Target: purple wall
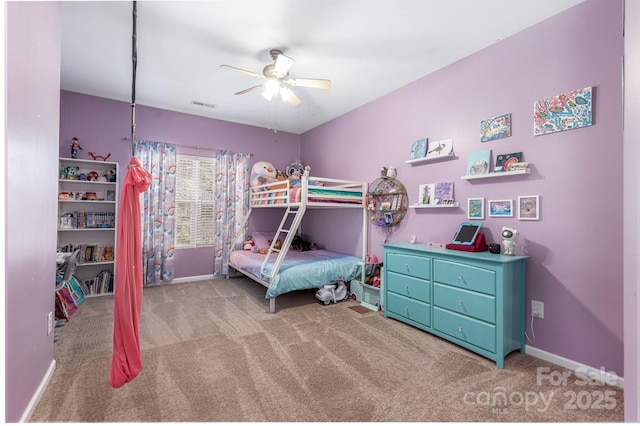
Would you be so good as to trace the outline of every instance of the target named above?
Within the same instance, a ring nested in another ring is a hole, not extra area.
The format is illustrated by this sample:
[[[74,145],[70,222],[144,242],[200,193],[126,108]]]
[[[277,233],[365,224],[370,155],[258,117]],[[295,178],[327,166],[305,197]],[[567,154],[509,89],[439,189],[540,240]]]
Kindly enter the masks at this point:
[[[625,422],[638,422],[640,418],[638,408],[640,404],[639,382],[640,370],[638,363],[640,351],[640,340],[638,336],[640,328],[640,317],[638,313],[640,306],[640,266],[638,262],[638,249],[640,241],[640,173],[638,172],[637,161],[640,156],[640,121],[636,119],[640,116],[640,25],[640,2],[625,2],[625,103],[624,116],[626,117],[624,129],[624,225],[625,229],[624,250],[624,327],[625,411]]]
[[[185,145],[249,153],[253,154],[252,160],[268,160],[280,169],[300,157],[300,136],[284,132],[275,133],[266,129],[137,105],[136,110],[136,138],[177,144],[179,153],[206,156],[212,155],[210,150],[189,148]],[[131,104],[65,91],[61,91],[60,139],[59,155],[65,157],[70,155],[69,146],[73,137],[78,137],[83,150],[79,151],[78,158],[90,159],[89,150],[103,156],[111,154],[109,160],[120,163],[120,179],[124,176],[126,166],[131,156]],[[213,273],[213,248],[175,250],[175,278],[209,275]],[[265,230],[274,226],[262,225],[264,221],[273,222],[273,215],[256,213],[249,227],[254,230]]]
[[[503,219],[487,218],[482,223],[489,241],[498,242],[502,225],[516,228],[527,241],[529,256],[526,278],[527,316],[531,298],[545,303],[544,319],[535,321],[535,340],[527,344],[556,355],[623,375],[622,254],[622,98],[621,94],[622,20],[622,1],[589,0],[579,5],[356,110],[302,135],[302,159],[316,174],[372,181],[379,176],[380,166],[396,166],[399,179],[407,186],[411,203],[416,203],[419,183],[455,181],[455,197],[461,204],[460,209],[411,209],[407,218],[395,230],[389,241],[408,241],[411,234],[416,234],[420,242],[450,240],[461,221],[465,221],[467,198],[512,199],[515,203],[519,195],[541,196],[541,221],[518,221],[516,217]],[[594,86],[594,125],[586,128],[533,137],[533,102],[586,86]],[[468,153],[486,149],[495,154],[522,151],[532,170],[531,175],[501,179],[468,181],[459,179],[465,174]],[[411,166],[404,163],[409,157],[411,141],[427,136],[430,141],[453,138],[457,160]],[[496,141],[480,143],[479,121],[505,113],[512,113],[512,136]],[[328,246],[344,240],[344,224],[336,228],[334,216],[307,224],[307,233],[321,235]],[[380,257],[385,234],[371,226],[369,250]],[[534,339],[529,323],[526,332]]]
[[[7,2],[6,7],[6,107],[5,152],[6,204],[5,233],[5,386],[6,422],[16,422],[20,420],[50,367],[53,359],[53,333],[47,336],[47,314],[54,310],[56,229],[57,223],[57,145],[59,121],[60,41],[61,17],[60,4],[56,2]]]

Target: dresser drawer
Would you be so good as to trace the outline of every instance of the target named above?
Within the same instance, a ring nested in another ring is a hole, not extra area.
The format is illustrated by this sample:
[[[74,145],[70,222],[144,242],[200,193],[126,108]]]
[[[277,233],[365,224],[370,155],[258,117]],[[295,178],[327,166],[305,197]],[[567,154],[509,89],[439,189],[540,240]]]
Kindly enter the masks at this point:
[[[492,325],[464,316],[435,307],[434,309],[433,326],[434,329],[460,340],[494,353],[496,352],[496,327]]]
[[[475,292],[435,283],[433,291],[433,305],[440,307],[490,323],[495,325],[496,311],[495,297]]]
[[[385,310],[422,324],[426,326],[430,326],[431,305],[421,302],[390,292],[387,295]]]
[[[417,299],[424,302],[430,302],[430,295],[431,291],[430,286],[430,281],[416,278],[392,272],[387,272],[387,281],[385,285],[388,291],[396,293],[413,299]]]
[[[430,257],[419,256],[397,253],[387,253],[386,258],[385,267],[388,271],[395,272],[420,278],[430,279]]]
[[[477,291],[495,296],[496,279],[496,275],[495,271],[445,260],[434,259],[434,273],[433,280],[436,282],[447,284],[473,291]]]

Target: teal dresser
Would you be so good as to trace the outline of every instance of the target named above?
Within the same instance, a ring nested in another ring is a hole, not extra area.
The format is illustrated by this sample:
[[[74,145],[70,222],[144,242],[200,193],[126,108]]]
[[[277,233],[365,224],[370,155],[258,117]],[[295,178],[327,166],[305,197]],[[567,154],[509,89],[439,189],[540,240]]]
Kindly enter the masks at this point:
[[[474,253],[429,247],[424,244],[395,243],[384,245],[384,317],[398,320],[443,338],[495,361],[498,368],[503,368],[505,356],[515,350],[525,353],[525,261],[528,256],[508,256],[486,252]]]

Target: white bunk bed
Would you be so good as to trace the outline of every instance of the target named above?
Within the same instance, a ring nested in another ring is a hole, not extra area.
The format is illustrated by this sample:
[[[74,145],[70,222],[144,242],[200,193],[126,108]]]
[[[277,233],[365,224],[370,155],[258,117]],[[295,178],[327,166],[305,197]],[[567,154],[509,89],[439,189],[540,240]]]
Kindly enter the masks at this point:
[[[359,274],[367,251],[367,213],[366,209],[367,183],[319,177],[310,177],[308,168],[301,178],[299,185],[294,185],[288,180],[277,182],[277,187],[272,183],[251,187],[249,197],[249,209],[241,229],[246,229],[249,218],[255,209],[274,208],[284,209],[283,217],[268,249],[265,254],[242,250],[243,234],[239,235],[235,245],[239,250],[233,250],[228,261],[229,268],[228,279],[233,269],[267,287],[265,298],[269,300],[269,312],[275,312],[275,300],[277,296],[292,291],[320,287],[332,283],[341,278],[348,282]],[[307,209],[359,209],[362,213],[362,253],[360,258],[323,250],[295,251],[290,248]],[[276,243],[279,239],[282,244],[281,248],[276,248]]]

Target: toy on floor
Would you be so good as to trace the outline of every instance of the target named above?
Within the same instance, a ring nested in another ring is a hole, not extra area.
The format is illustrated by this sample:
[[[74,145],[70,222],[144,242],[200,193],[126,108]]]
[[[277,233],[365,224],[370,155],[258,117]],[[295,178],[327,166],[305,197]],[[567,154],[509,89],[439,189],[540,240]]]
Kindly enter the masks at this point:
[[[332,300],[335,304],[339,301],[345,300],[349,297],[349,293],[347,285],[344,281],[343,277],[339,277],[339,278],[336,284],[325,285],[316,292],[315,296],[318,300],[326,305],[330,304]]]

